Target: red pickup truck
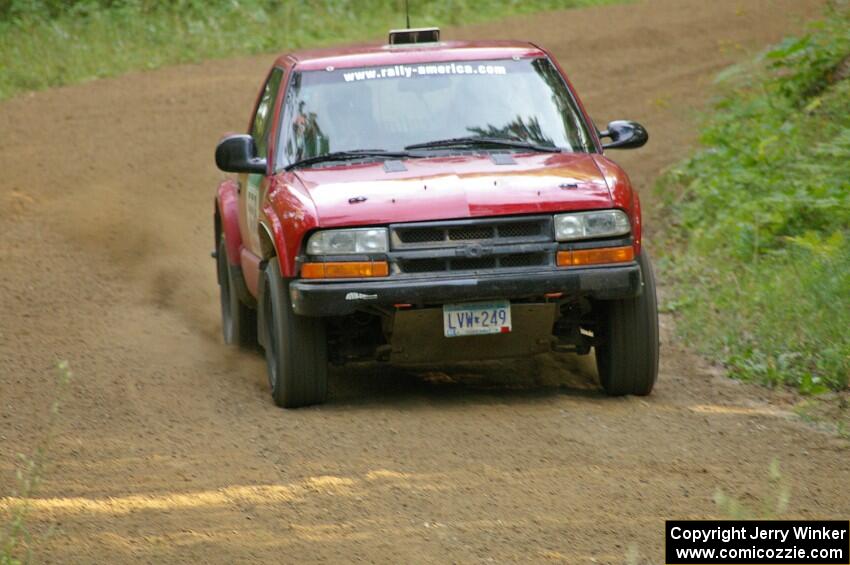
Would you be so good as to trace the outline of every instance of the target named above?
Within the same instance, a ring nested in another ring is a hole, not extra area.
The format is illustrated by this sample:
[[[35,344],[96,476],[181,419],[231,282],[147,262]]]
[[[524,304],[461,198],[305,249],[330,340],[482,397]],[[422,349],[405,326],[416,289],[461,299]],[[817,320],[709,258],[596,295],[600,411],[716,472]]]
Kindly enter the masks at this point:
[[[389,44],[288,53],[276,59],[258,95],[247,134],[223,137],[216,149],[216,166],[235,175],[217,186],[214,221],[217,267],[225,342],[264,348],[273,398],[280,407],[297,407],[325,401],[328,365],[367,359],[400,364],[435,363],[533,355],[555,350],[595,354],[601,386],[609,395],[650,394],[658,369],[658,324],[653,271],[641,241],[640,203],[624,171],[604,155],[605,149],[641,147],[649,136],[638,123],[617,120],[598,132],[558,62],[544,49],[528,42],[441,42],[438,29],[391,31]]]

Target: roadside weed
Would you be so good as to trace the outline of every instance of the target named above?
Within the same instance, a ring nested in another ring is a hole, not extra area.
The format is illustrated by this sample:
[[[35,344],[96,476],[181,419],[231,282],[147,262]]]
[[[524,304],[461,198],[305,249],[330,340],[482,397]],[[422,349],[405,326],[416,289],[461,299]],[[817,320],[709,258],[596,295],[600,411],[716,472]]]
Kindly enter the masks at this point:
[[[850,51],[850,1],[833,2],[824,20],[815,24],[806,36],[785,40],[760,57],[760,72],[725,74],[725,93],[707,118],[701,136],[703,149],[670,171],[658,183],[668,226],[661,247],[667,251],[658,265],[674,289],[663,309],[677,313],[679,332],[698,352],[724,364],[732,376],[771,385],[788,384],[809,395],[847,389],[850,370],[850,228]]]
[[[719,489],[715,492],[714,499],[716,505],[724,518],[734,520],[777,519],[787,511],[791,496],[791,489],[781,474],[778,460],[773,459],[769,465],[768,472],[768,480],[766,491],[761,499],[756,501],[755,506],[751,506]]]
[[[56,393],[49,410],[45,432],[31,456],[19,454],[19,466],[16,472],[17,488],[12,497],[22,501],[10,509],[8,521],[4,529],[0,533],[0,565],[16,565],[31,561],[32,538],[25,521],[29,510],[28,501],[36,492],[43,478],[48,454],[54,437],[55,429],[59,416],[59,410],[67,388],[73,376],[67,361],[62,361],[57,364]]]

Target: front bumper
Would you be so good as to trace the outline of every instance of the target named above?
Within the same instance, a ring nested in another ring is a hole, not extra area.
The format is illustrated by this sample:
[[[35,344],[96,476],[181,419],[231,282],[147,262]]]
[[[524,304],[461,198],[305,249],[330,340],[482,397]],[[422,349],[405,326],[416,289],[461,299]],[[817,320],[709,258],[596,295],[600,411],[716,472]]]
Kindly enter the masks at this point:
[[[545,294],[561,292],[568,296],[584,296],[601,300],[628,298],[640,294],[642,286],[640,266],[635,262],[619,265],[491,274],[460,274],[448,276],[389,278],[378,280],[363,280],[315,281],[295,280],[290,284],[291,299],[295,313],[306,316],[341,316],[372,306],[392,307],[397,304],[410,304],[418,306],[493,299],[517,299],[541,297]]]

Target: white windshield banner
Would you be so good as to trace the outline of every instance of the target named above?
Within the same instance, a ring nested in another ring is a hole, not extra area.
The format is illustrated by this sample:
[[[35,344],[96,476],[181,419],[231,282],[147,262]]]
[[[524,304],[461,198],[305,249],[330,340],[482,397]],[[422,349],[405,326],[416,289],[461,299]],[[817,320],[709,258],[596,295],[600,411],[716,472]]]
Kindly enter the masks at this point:
[[[441,63],[435,64],[403,65],[396,65],[343,72],[344,82],[384,79],[391,78],[411,78],[419,76],[448,75],[507,75],[507,67],[503,65],[482,63]]]

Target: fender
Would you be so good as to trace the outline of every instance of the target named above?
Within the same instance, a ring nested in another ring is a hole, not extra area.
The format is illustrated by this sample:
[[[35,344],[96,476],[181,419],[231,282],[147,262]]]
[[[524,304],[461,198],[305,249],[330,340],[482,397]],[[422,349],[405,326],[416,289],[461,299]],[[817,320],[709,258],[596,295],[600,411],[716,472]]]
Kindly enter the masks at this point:
[[[225,237],[228,263],[234,266],[240,266],[240,250],[242,246],[242,241],[239,223],[239,205],[237,187],[237,182],[229,178],[220,184],[217,190],[216,204],[221,221],[221,227]]]
[[[285,278],[291,278],[295,276],[294,270],[294,266],[290,260],[285,240],[283,227],[281,222],[271,205],[267,202],[262,209],[264,218],[260,223],[261,226],[271,237],[279,264],[281,275]]]
[[[640,254],[642,243],[642,231],[640,203],[637,192],[633,187],[627,173],[613,161],[603,155],[594,155],[593,158],[608,185],[615,208],[621,208],[629,214],[632,224],[632,234],[634,248],[636,256]]]
[[[291,173],[274,176],[261,208],[261,218],[260,223],[264,230],[271,235],[279,263],[281,275],[285,278],[294,278],[297,274],[296,259],[300,252],[300,247],[305,234],[318,227],[319,222],[314,203],[301,184],[297,176]]]
[[[638,193],[636,190],[632,190],[633,200],[633,232],[635,251],[636,255],[640,255],[642,244],[642,217],[640,201]]]

